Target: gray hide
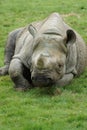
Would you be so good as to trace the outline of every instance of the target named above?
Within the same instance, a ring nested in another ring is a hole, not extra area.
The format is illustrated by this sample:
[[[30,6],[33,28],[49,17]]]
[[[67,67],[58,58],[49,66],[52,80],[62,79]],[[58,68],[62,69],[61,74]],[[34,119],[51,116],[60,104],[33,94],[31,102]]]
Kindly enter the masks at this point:
[[[50,41],[50,39],[57,41],[54,39],[61,39],[62,43],[60,43],[60,40],[58,44],[56,43],[47,44],[43,42],[43,45],[42,43],[38,46],[42,46],[41,47],[37,47],[38,53],[38,54],[35,52],[39,56],[43,55],[44,58],[47,62],[47,57],[50,57],[49,54],[55,55],[55,54],[52,54],[51,49],[52,48],[53,53],[57,53],[57,50],[54,51],[55,46],[59,47],[58,48],[59,54],[63,55],[65,57],[64,60],[64,65],[63,72],[61,76],[61,78],[57,78],[57,76],[56,76],[54,84],[56,84],[59,86],[63,86],[69,84],[74,77],[75,76],[79,76],[84,70],[86,66],[86,46],[83,40],[79,34],[66,24],[64,22],[61,17],[58,13],[52,13],[50,16],[43,20],[39,22],[35,22],[23,28],[18,29],[14,31],[9,34],[5,50],[5,66],[1,68],[0,69],[0,75],[4,75],[8,74],[8,69],[11,78],[15,85],[15,88],[24,90],[34,85],[35,87],[35,83],[37,84],[36,86],[39,86],[40,83],[38,79],[37,82],[34,83],[33,84],[32,77],[31,69],[32,65],[32,59],[34,52],[34,49],[37,45],[37,43],[38,39],[42,39],[43,41],[48,40],[45,42]],[[42,83],[42,78],[41,79],[39,75],[39,78],[41,81]],[[61,58],[58,56],[56,54],[56,58],[57,60],[57,57]],[[43,77],[43,72],[41,76],[42,77]],[[47,79],[44,76],[45,80]],[[46,50],[44,49],[42,48],[46,48]],[[45,86],[44,82],[43,85],[44,86]],[[50,53],[47,54],[47,52],[48,52]],[[52,62],[51,60],[50,65]],[[49,82],[51,82],[50,79]],[[46,54],[43,53],[45,53],[46,51]],[[55,64],[54,67],[55,69]],[[45,74],[47,71],[46,69],[46,71]],[[47,45],[47,49],[46,47]]]

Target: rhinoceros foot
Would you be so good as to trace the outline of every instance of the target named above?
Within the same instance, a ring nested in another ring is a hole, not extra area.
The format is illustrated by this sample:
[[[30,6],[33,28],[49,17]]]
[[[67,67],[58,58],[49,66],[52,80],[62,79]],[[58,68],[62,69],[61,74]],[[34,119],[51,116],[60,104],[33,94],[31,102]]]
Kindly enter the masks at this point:
[[[23,91],[27,91],[31,89],[33,87],[29,84],[26,86],[20,85],[16,86],[15,84],[14,89],[17,91],[21,91],[19,92]]]
[[[22,92],[23,91],[28,91],[29,89],[30,88],[20,87],[15,87],[15,90],[18,91]]]
[[[8,67],[6,66],[2,67],[0,69],[0,76],[3,76],[8,74]]]

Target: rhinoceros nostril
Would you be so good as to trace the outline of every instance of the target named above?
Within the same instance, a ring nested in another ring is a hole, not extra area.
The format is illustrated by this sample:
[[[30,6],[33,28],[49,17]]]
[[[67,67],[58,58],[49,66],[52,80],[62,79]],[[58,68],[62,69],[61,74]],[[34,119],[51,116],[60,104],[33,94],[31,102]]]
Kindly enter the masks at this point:
[[[37,79],[37,77],[32,77],[32,81],[36,81]]]
[[[49,78],[47,79],[50,81],[53,79]]]

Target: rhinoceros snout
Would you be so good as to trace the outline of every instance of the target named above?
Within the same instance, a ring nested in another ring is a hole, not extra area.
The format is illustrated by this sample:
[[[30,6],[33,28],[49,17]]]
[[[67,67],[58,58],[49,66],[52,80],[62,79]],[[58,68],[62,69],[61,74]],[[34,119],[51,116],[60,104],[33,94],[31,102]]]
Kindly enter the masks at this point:
[[[32,76],[32,80],[34,85],[40,87],[38,86],[43,87],[49,86],[53,84],[53,80],[50,78],[43,76],[34,76],[33,78]]]

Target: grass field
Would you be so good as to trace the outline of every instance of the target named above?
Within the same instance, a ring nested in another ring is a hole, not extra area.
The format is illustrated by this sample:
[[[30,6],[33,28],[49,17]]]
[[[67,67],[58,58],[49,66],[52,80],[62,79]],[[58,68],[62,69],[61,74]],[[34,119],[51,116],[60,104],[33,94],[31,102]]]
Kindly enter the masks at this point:
[[[56,88],[49,91],[49,90],[42,89],[36,88],[31,90],[27,92],[16,92],[13,88],[13,84],[9,76],[1,77],[0,78],[0,130],[87,130],[87,68],[84,73],[78,78],[74,79],[71,84],[63,88],[58,89],[59,93],[56,93]],[[7,36],[10,31],[20,27],[28,24],[33,21],[37,21],[42,19],[49,15],[50,13],[54,12],[58,12],[62,15],[64,20],[72,27],[78,32],[81,34],[85,41],[86,43],[87,41],[87,1],[85,0],[31,0],[0,0],[0,66],[4,65],[3,64],[4,56],[4,49],[5,43]]]

